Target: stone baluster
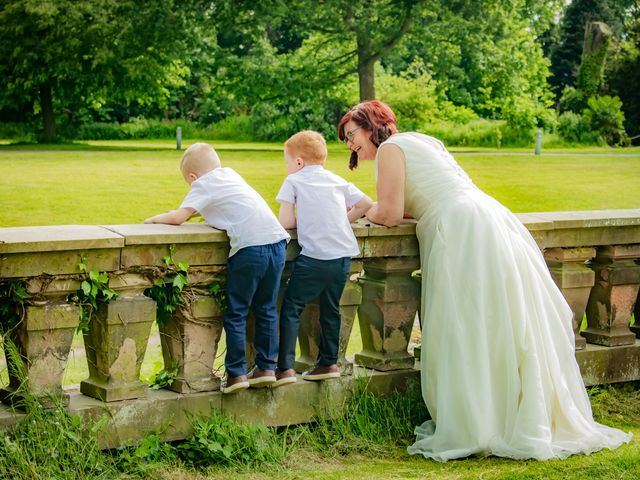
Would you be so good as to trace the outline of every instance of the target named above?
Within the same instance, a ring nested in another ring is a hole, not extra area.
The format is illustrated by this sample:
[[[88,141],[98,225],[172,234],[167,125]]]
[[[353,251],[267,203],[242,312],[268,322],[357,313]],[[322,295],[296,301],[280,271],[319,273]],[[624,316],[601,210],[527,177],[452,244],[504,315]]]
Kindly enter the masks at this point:
[[[32,296],[25,306],[23,320],[4,337],[4,347],[8,365],[9,385],[0,390],[0,395],[5,402],[11,403],[22,398],[20,387],[25,385],[31,394],[48,404],[50,396],[56,397],[64,403],[68,403],[68,397],[61,388],[74,334],[79,322],[79,310],[77,306],[69,304],[66,300],[67,295],[78,289],[79,285],[77,281],[36,277],[27,282],[27,289]],[[12,343],[21,359],[21,365],[16,364],[16,359],[10,351]]]
[[[153,300],[143,295],[144,290],[151,284],[143,276],[136,274],[121,274],[111,278],[110,285],[119,295],[117,299],[105,304],[99,305],[99,309],[89,323],[89,329],[83,333],[90,377],[80,383],[80,389],[83,394],[108,402],[145,397],[147,393],[147,386],[139,380],[141,366],[147,346],[151,328],[156,312],[156,305]]]
[[[595,284],[590,295],[586,311],[588,326],[582,334],[590,343],[608,346],[628,345],[635,343],[635,336],[630,330],[630,319],[640,286],[640,266],[634,260],[640,256],[640,243],[629,245],[614,245],[598,247],[595,259],[590,263],[596,275]]]
[[[586,345],[586,339],[580,335],[580,327],[582,323],[590,293],[595,282],[595,272],[585,263],[596,255],[595,248],[589,247],[580,247],[578,248],[550,248],[543,253],[552,277],[569,305],[573,313],[573,326],[576,350],[584,349]]]
[[[362,302],[358,309],[358,315],[362,338],[363,351],[355,355],[355,362],[363,366],[383,371],[414,367],[414,358],[407,351],[416,314],[420,299],[420,285],[411,278],[411,273],[420,267],[419,257],[376,257],[364,259],[364,274],[359,280],[362,287]]]
[[[350,274],[340,300],[341,323],[339,344],[338,363],[342,374],[351,374],[353,370],[353,364],[345,357],[357,310],[362,300],[362,290],[357,278],[362,270],[362,260],[352,260],[350,266]],[[295,363],[295,370],[300,373],[313,367],[316,363],[319,351],[320,333],[320,319],[319,303],[317,299],[306,307],[301,315],[298,337],[301,352]]]

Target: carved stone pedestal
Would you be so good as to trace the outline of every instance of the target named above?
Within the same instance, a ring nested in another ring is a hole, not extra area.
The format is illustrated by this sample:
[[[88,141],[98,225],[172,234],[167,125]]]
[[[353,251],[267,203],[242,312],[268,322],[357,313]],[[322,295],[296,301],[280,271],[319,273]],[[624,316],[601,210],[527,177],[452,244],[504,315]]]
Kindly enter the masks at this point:
[[[180,309],[175,316],[159,327],[165,369],[169,370],[175,365],[179,371],[171,385],[164,388],[181,393],[187,393],[218,390],[220,382],[212,373],[215,358],[222,331],[222,314],[215,300],[208,296],[199,296],[187,311]]]
[[[359,280],[362,287],[362,302],[358,309],[358,315],[362,338],[363,351],[355,355],[355,362],[359,365],[383,371],[413,367],[414,359],[407,350],[416,313],[419,305],[420,285],[411,278],[411,273],[420,267],[419,257],[367,258],[364,263],[364,274]]]
[[[573,327],[576,350],[584,349],[586,345],[586,339],[580,335],[580,328],[585,312],[590,293],[595,281],[595,272],[585,263],[596,255],[595,248],[588,247],[580,248],[553,248],[545,251],[544,255],[552,277],[564,296],[573,313]]]
[[[640,244],[618,245],[598,247],[596,257],[591,264],[596,276],[595,284],[591,292],[587,307],[587,317],[588,327],[582,334],[588,342],[606,346],[616,346],[634,344],[636,336],[629,328],[631,315],[637,298],[640,285],[640,266],[634,260],[640,256]]]
[[[143,397],[147,395],[147,386],[139,380],[141,366],[147,346],[152,323],[155,318],[156,303],[142,294],[146,283],[141,283],[137,288],[128,283],[136,279],[118,279],[110,285],[119,292],[119,297],[107,304],[102,304],[95,316],[89,323],[89,330],[83,333],[90,377],[80,383],[80,389],[83,394],[108,402]],[[122,288],[128,284],[129,288]]]
[[[48,396],[53,395],[66,404],[69,398],[63,393],[62,384],[65,370],[75,330],[79,321],[78,307],[71,305],[60,299],[55,301],[46,301],[41,305],[31,305],[26,307],[23,321],[10,332],[4,342],[4,348],[7,361],[10,385],[0,390],[0,396],[5,403],[14,403],[22,398],[20,388],[23,381],[30,394],[40,398],[46,405]],[[18,362],[10,350],[15,347],[14,354],[20,355]]]

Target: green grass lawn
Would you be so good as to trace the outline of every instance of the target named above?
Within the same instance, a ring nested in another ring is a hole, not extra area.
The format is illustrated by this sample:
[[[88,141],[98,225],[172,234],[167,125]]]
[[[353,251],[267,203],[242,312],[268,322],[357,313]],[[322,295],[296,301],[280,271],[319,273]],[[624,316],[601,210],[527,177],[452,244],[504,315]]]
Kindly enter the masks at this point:
[[[95,142],[69,150],[59,146],[49,149],[0,146],[0,227],[63,224],[114,224],[139,223],[148,216],[177,207],[188,190],[178,170],[180,153],[172,149],[170,141],[132,141],[128,142]],[[585,151],[558,152],[554,155],[492,154],[468,148],[472,155],[461,152],[456,158],[478,186],[516,212],[637,208],[640,204],[637,193],[640,182],[640,149],[623,150],[629,156],[620,156],[608,149],[594,149],[595,155],[574,155]],[[273,473],[258,472],[232,473],[237,478],[341,479],[346,478],[386,479],[391,478],[503,479],[554,478],[640,478],[640,443],[635,440],[614,452],[605,451],[589,456],[575,456],[563,461],[539,462],[523,462],[491,458],[456,461],[443,464],[408,456],[400,449],[380,457],[351,455],[337,458],[318,457],[302,452],[293,456],[284,469]],[[234,168],[276,209],[275,196],[286,174],[281,146],[277,144],[227,144],[218,145],[223,164]],[[348,151],[341,145],[331,145],[327,168],[348,179],[375,199],[375,183],[372,162],[363,162],[355,173],[347,169]],[[87,377],[86,362],[82,349],[82,339],[77,337],[64,384],[74,384]],[[148,382],[162,364],[159,344],[153,341],[149,345],[141,376]],[[227,478],[229,472],[211,476],[182,471],[168,471],[159,478]],[[604,419],[640,435],[640,421],[610,416]],[[348,353],[360,350],[359,328],[355,323]],[[221,348],[216,366],[221,366],[223,352]]]
[[[177,207],[187,192],[187,186],[182,179],[178,167],[180,152],[166,148],[161,150],[18,150],[1,148],[0,156],[0,227],[57,224],[116,224],[139,223],[148,216]],[[640,152],[629,156],[608,156],[600,151],[597,156],[559,154],[551,156],[489,154],[458,155],[459,162],[478,186],[516,212],[633,208],[639,205],[635,192],[640,181]],[[257,150],[256,144],[220,145],[222,163],[235,169],[277,210],[275,197],[286,173],[281,147],[268,143],[265,150]],[[332,147],[326,167],[353,182],[375,199],[375,182],[372,162],[362,162],[358,171],[350,172],[347,167],[348,155],[346,148],[336,145]],[[135,145],[151,142],[128,142]],[[121,146],[125,142],[109,142]]]

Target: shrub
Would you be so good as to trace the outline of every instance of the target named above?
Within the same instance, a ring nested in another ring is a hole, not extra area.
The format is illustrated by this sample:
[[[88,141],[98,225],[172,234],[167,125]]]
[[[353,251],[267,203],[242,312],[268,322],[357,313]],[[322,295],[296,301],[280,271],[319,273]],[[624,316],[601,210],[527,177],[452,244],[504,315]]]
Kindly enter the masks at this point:
[[[583,114],[591,129],[608,145],[620,145],[629,142],[624,128],[624,114],[622,111],[622,103],[618,97],[602,96],[593,96],[588,101],[588,107]]]
[[[560,112],[566,112],[581,113],[587,106],[587,100],[584,96],[583,92],[570,86],[565,86],[562,93],[558,106]]]
[[[566,111],[560,115],[558,122],[557,131],[564,140],[574,143],[588,143],[592,144],[597,142],[598,134],[592,131],[588,120],[582,115],[570,111]]]

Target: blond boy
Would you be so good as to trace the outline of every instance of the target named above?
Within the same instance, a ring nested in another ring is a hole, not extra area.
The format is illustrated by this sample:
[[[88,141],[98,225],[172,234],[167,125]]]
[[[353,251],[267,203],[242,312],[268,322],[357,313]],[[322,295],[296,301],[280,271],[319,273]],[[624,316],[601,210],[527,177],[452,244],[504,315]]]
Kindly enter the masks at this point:
[[[227,350],[225,361],[226,379],[222,387],[222,393],[231,393],[251,386],[258,387],[267,386],[275,381],[276,356],[278,351],[277,311],[276,300],[285,259],[285,244],[290,238],[262,197],[231,168],[223,168],[216,152],[210,144],[196,143],[186,150],[181,160],[180,169],[185,180],[191,187],[179,209],[147,218],[144,223],[181,224],[195,214],[201,214],[210,226],[227,231],[230,242],[226,289],[228,308],[224,315],[223,325],[226,334]],[[256,367],[248,374],[245,360],[246,320],[250,307],[256,319],[255,339],[256,355]]]
[[[294,261],[292,273],[286,289],[280,313],[280,343],[276,381],[272,387],[296,382],[294,367],[296,340],[299,328],[299,317],[306,304],[319,297],[321,334],[317,364],[313,369],[303,374],[303,380],[321,380],[341,376],[337,365],[340,325],[339,301],[349,273],[350,257],[359,255],[359,249],[350,224],[365,214],[372,204],[371,199],[349,182],[323,168],[327,157],[327,145],[321,134],[313,131],[303,131],[294,135],[285,143],[284,154],[289,174],[285,180],[276,198],[280,204],[279,221],[286,228],[297,228],[298,241],[302,249],[300,254]]]

